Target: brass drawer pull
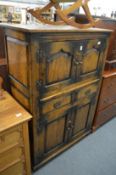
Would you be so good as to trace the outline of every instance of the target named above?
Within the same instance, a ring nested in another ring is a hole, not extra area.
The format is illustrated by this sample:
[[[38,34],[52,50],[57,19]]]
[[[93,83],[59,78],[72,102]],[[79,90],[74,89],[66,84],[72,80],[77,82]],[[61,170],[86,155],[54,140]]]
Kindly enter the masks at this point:
[[[53,105],[55,109],[57,109],[61,107],[61,102],[58,102]]]
[[[91,90],[87,90],[85,93],[85,95],[90,96],[91,94]]]

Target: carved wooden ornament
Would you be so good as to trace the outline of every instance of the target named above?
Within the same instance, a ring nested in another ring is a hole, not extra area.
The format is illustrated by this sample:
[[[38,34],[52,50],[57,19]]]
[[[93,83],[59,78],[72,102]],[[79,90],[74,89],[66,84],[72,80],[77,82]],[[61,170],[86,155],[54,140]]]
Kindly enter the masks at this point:
[[[84,28],[94,27],[95,25],[98,21],[98,20],[93,19],[92,15],[91,14],[88,6],[88,2],[89,0],[50,0],[50,2],[42,8],[30,9],[26,10],[30,13],[36,18],[43,23],[48,24],[57,25],[61,25],[65,24],[73,26],[79,28],[86,29]],[[75,10],[81,7],[82,7],[89,22],[86,24],[80,24],[76,22],[75,21],[73,17],[69,17],[67,16]],[[50,10],[53,6],[54,7],[56,11],[56,13],[60,19],[60,21],[51,21],[47,19],[44,19],[43,15],[42,17],[42,13],[46,13],[45,12]],[[71,1],[75,1],[74,2],[71,6],[66,9],[62,10],[60,6],[60,3],[67,2],[73,2]]]

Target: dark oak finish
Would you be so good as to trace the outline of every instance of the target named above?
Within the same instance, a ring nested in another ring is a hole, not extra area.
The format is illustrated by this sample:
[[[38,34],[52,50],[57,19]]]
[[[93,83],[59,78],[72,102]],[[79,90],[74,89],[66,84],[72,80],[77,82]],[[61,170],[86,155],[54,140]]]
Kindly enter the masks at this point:
[[[11,88],[13,96],[26,108],[34,115],[31,127],[30,125],[32,159],[32,166],[34,170],[45,164],[49,160],[65,150],[84,137],[91,132],[93,119],[100,87],[103,69],[110,31],[93,29],[89,30],[81,30],[70,27],[62,26],[57,28],[53,26],[43,25],[25,27],[20,25],[7,25],[5,31],[9,68],[9,75],[11,84]]]

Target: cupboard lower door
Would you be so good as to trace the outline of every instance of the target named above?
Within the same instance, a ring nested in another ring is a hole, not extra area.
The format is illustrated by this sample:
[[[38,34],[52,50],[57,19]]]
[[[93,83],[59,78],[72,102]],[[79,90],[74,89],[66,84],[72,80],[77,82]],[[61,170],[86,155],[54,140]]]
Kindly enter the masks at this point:
[[[65,134],[66,132],[66,125],[68,118],[68,117],[70,114],[70,112],[68,111],[62,112],[62,110],[58,110],[60,111],[54,111],[50,113],[45,116],[41,116],[39,120],[37,125],[38,125],[37,137],[35,137],[36,142],[36,144],[37,142],[35,155],[34,160],[34,165],[41,164],[41,162],[44,162],[44,160],[52,156],[53,157],[54,157],[53,155],[61,148],[66,144]]]
[[[74,139],[78,138],[79,137],[85,133],[91,130],[93,118],[94,116],[94,112],[93,108],[94,108],[92,101],[93,102],[92,100],[91,102],[84,104],[80,106],[76,106],[73,110],[72,113],[72,127],[73,125],[72,129],[71,140]]]

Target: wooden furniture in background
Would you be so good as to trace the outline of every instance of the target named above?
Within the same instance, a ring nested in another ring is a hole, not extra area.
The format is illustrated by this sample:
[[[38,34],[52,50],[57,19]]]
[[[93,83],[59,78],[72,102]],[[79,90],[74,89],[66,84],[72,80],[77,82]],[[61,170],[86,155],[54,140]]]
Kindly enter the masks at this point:
[[[110,29],[113,30],[112,35],[111,33],[110,39],[108,51],[107,57],[106,59],[105,70],[109,70],[113,68],[116,69],[116,20],[110,19],[101,19],[97,25],[97,27],[106,29]]]
[[[29,142],[28,133],[28,122],[31,118],[31,115],[22,108],[8,93],[4,91],[4,98],[0,100],[0,175],[31,175],[30,160]]]
[[[116,116],[116,20],[108,19],[101,19],[100,23],[98,23],[97,27],[102,28],[112,29],[113,31],[111,35],[109,44],[108,53],[106,59],[105,70],[103,76],[103,80],[101,89],[100,93],[99,100],[96,112],[95,119],[93,125],[93,130],[97,129],[99,127],[103,124],[107,122],[110,119]]]
[[[9,86],[8,77],[7,65],[7,61],[5,57],[5,46],[4,39],[5,41],[4,34],[4,30],[0,28],[0,75],[4,80],[4,85],[3,83],[4,90],[5,88],[8,92],[10,90]]]
[[[102,85],[100,93],[100,95],[99,99],[96,113],[93,125],[93,131],[95,130],[102,125],[112,118],[115,117],[116,117],[116,68],[115,70],[107,71],[104,72]]]
[[[92,125],[101,82],[102,74],[107,46],[108,39],[110,34],[110,30],[91,29],[85,30],[81,30],[68,26],[60,26],[58,27],[46,25],[13,25],[7,24],[6,26],[3,24],[5,28],[5,34],[9,67],[9,75],[12,94],[21,104],[33,114],[32,126],[30,125],[32,161],[32,166],[34,170],[43,165],[49,160],[65,150],[84,137],[92,131]]]

